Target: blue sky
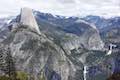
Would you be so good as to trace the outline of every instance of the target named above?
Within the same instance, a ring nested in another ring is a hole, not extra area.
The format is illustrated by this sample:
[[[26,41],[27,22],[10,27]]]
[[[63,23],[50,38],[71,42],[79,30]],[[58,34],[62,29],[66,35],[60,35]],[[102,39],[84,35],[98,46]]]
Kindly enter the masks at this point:
[[[12,15],[16,15],[21,11],[19,10],[23,7],[28,7],[44,12],[55,14],[66,16],[79,16],[94,15],[98,15],[108,17],[116,16],[120,16],[120,0],[0,0],[0,17]]]

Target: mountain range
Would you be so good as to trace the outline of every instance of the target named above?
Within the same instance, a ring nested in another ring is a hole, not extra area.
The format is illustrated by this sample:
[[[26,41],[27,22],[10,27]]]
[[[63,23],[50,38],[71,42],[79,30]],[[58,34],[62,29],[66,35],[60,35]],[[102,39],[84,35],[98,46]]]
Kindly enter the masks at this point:
[[[0,19],[0,56],[1,54],[0,61],[0,75],[7,76],[11,79],[14,80],[105,80],[111,75],[114,73],[120,72],[120,67],[119,69],[120,64],[119,60],[120,60],[119,56],[120,48],[120,18],[118,17],[107,19],[97,16],[87,16],[83,18],[75,17],[66,17],[57,15],[53,15],[48,13],[42,13],[38,11],[32,10],[28,8],[23,8],[20,14],[16,16],[7,18]],[[21,76],[22,74],[24,77],[23,79]],[[110,52],[109,56],[107,53]]]

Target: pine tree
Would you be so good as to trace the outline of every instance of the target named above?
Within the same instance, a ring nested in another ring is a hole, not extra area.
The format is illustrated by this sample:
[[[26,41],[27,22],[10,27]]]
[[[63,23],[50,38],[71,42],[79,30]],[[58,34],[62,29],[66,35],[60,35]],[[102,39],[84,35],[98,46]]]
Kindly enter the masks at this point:
[[[16,80],[16,71],[14,62],[12,57],[11,54],[10,48],[8,48],[6,52],[7,55],[5,61],[6,59],[6,64],[7,64],[6,68],[6,72],[5,72],[12,80]]]
[[[16,72],[14,62],[12,57],[11,54],[10,48],[6,46],[0,45],[0,70],[6,75],[4,76],[8,76],[11,80],[16,80]]]

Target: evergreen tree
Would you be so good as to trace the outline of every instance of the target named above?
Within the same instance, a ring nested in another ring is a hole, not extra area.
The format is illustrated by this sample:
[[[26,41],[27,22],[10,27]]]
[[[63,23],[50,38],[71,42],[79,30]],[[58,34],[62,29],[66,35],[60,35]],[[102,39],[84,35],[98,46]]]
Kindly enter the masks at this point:
[[[15,65],[12,57],[11,54],[10,48],[8,48],[6,52],[7,55],[5,61],[6,59],[6,65],[7,63],[6,68],[6,75],[7,73],[12,80],[16,80],[16,74]]]
[[[11,55],[11,52],[9,47],[4,47],[3,49],[3,45],[0,45],[0,70],[4,72],[5,76],[7,76],[12,80],[16,80],[16,72],[14,63],[13,59]]]

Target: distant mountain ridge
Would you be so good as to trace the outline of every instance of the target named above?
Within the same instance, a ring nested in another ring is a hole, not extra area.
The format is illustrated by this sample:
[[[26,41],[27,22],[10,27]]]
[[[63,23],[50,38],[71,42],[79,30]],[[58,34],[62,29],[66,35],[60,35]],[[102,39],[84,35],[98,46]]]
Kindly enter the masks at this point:
[[[39,18],[46,21],[59,25],[64,25],[62,26],[66,25],[70,25],[76,21],[76,20],[80,19],[90,23],[95,24],[98,29],[101,29],[109,27],[114,27],[112,26],[116,27],[120,27],[119,25],[120,25],[119,21],[120,23],[120,17],[119,16],[117,17],[107,18],[107,19],[103,17],[98,16],[90,15],[87,16],[82,18],[78,17],[73,17],[75,16],[69,17],[61,16],[57,15],[53,15],[49,13],[44,13],[37,11],[33,10],[33,14],[34,14],[36,18]],[[11,17],[11,20],[9,17],[7,21],[7,17],[5,20],[6,22],[4,23],[9,23],[14,21],[16,21],[14,22],[19,21],[19,16],[16,16],[16,19],[15,17]]]
[[[98,29],[101,29],[99,30],[106,28],[111,28],[112,26],[112,28],[116,27],[120,27],[120,17],[118,16],[119,17],[114,17],[106,19],[106,18],[98,16],[94,16],[90,15],[91,16],[87,16],[83,18],[81,18],[88,22],[92,23],[96,25]]]

